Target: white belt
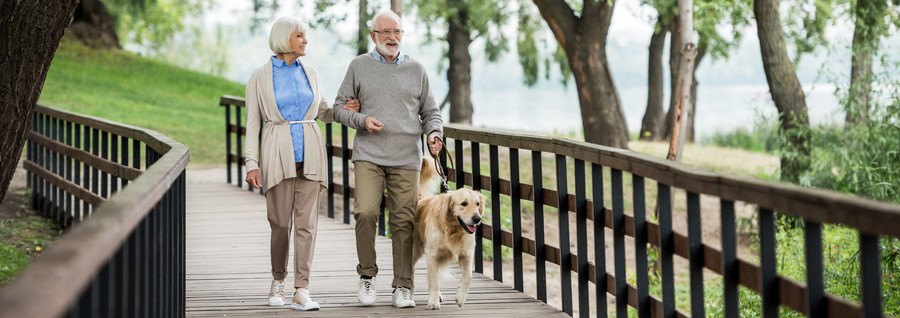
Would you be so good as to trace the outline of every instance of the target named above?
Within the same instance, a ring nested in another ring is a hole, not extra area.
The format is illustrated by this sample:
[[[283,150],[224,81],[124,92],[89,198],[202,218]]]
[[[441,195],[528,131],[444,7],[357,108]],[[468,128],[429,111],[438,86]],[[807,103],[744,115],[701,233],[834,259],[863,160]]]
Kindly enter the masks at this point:
[[[311,123],[315,123],[315,120],[301,120],[299,121],[286,121],[283,123],[277,123],[273,121],[267,121],[266,123],[279,125],[288,124],[296,124]]]

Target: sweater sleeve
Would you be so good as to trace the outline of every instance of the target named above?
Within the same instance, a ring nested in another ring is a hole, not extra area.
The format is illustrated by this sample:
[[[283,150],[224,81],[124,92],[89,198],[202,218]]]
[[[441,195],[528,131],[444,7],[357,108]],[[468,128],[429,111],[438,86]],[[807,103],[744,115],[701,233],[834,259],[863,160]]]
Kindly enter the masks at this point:
[[[320,102],[318,106],[317,114],[316,118],[323,122],[330,123],[335,121],[334,109],[328,106],[328,104],[324,89],[321,84],[320,80],[317,73],[312,73],[315,75],[314,79],[317,83],[318,88],[318,92]]]
[[[355,75],[356,63],[351,62],[344,79],[338,90],[333,109],[334,120],[339,122],[348,127],[359,130],[360,129],[365,129],[365,118],[368,117],[364,114],[350,111],[343,108],[349,98],[358,98],[357,93],[356,95],[358,84]]]
[[[441,139],[443,136],[443,120],[440,113],[440,110],[435,101],[430,86],[427,74],[421,66],[422,88],[421,97],[420,99],[419,114],[422,124],[422,130],[426,135],[430,136],[436,133]]]
[[[259,169],[259,161],[258,157],[259,151],[259,139],[261,120],[260,110],[257,92],[257,74],[254,73],[251,77],[246,86],[245,95],[245,101],[247,110],[245,148],[244,156],[246,169],[248,172],[255,169]]]

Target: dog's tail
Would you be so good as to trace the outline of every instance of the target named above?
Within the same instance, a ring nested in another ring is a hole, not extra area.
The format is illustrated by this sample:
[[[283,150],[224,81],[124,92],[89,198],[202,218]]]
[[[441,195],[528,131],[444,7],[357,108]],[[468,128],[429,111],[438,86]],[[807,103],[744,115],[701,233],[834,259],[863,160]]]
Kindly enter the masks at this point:
[[[418,189],[418,195],[419,199],[435,194],[440,183],[440,178],[437,172],[436,164],[434,158],[430,156],[423,156]]]

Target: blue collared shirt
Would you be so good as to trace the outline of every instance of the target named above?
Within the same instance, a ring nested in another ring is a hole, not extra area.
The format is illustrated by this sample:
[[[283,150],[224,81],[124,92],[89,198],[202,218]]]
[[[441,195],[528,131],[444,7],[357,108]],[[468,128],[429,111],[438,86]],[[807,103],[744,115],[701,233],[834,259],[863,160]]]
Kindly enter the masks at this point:
[[[312,103],[313,99],[313,92],[304,70],[297,59],[289,65],[274,56],[271,57],[273,67],[272,71],[273,75],[273,85],[276,104],[280,113],[285,120],[290,121],[298,121],[302,120]],[[290,124],[290,129],[294,151],[295,162],[302,162],[304,159],[303,153],[304,147],[303,128],[302,124]]]
[[[379,62],[384,64],[388,64],[387,60],[379,53],[378,53],[376,49],[373,49],[370,53],[373,59],[374,59]],[[394,59],[393,64],[398,65],[403,62],[406,58],[406,55],[401,52],[398,52],[398,56]]]

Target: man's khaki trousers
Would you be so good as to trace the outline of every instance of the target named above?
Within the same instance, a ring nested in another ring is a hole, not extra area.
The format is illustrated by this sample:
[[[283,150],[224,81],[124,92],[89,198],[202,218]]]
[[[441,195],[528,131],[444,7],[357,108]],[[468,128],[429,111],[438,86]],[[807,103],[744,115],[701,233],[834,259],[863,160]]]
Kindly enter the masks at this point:
[[[413,170],[378,166],[369,162],[357,161],[355,165],[355,196],[354,211],[357,253],[359,261],[357,271],[360,276],[376,276],[379,270],[376,262],[375,239],[381,202],[385,189],[387,189],[387,198],[386,207],[389,211],[388,220],[392,242],[394,276],[391,287],[405,287],[414,290],[413,277],[414,265],[412,259],[413,236],[414,232],[413,223],[417,202],[417,189],[419,178],[419,171]]]
[[[271,262],[273,279],[284,280],[287,274],[288,257],[291,238],[291,226],[293,221],[294,229],[293,233],[294,255],[294,288],[307,288],[309,284],[309,277],[314,251],[318,211],[318,199],[321,186],[319,182],[310,180],[302,177],[285,179],[266,192],[266,197],[268,217],[271,229]]]

